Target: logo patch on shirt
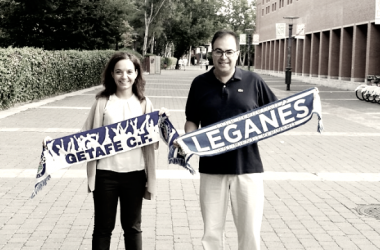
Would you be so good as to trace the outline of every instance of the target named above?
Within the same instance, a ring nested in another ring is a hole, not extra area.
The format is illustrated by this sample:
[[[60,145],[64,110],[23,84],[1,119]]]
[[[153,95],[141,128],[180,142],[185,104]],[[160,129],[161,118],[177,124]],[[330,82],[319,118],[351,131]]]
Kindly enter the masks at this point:
[[[243,89],[238,89],[238,92],[243,92]]]

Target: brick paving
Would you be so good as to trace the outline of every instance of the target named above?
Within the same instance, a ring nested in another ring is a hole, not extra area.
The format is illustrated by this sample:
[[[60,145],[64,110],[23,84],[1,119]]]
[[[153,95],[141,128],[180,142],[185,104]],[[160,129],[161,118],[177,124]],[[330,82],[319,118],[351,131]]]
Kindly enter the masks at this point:
[[[380,105],[357,100],[353,91],[345,91],[318,85],[322,102],[325,133],[318,135],[316,117],[306,125],[259,143],[265,170],[265,204],[261,245],[263,250],[298,249],[316,250],[355,249],[369,250],[380,249],[380,224],[378,219],[356,212],[359,205],[380,205],[380,184],[378,142],[380,138]],[[83,165],[77,165],[54,175],[51,181],[33,200],[29,199],[34,184],[41,148],[41,141],[45,136],[58,137],[70,134],[80,129],[94,100],[94,95],[101,87],[96,87],[23,105],[0,112],[0,250],[34,249],[91,249],[91,236],[93,228],[93,209],[92,196],[86,192],[85,170]],[[143,201],[143,242],[145,250],[200,250],[203,227],[198,200],[199,180],[197,176],[193,177],[177,166],[166,164],[167,151],[162,143],[158,153],[158,168],[157,196],[155,201]],[[188,92],[192,79],[205,71],[197,67],[187,67],[186,70],[168,70],[159,75],[147,75],[146,95],[150,98],[157,109],[163,105],[171,110],[171,122],[181,132],[185,121],[184,111]],[[289,92],[285,90],[284,78],[262,75],[279,99],[316,85],[293,81]],[[237,250],[237,238],[230,210],[227,215],[226,232],[226,250]],[[111,249],[124,249],[121,226],[118,220],[112,239]],[[193,157],[192,164],[196,167],[198,158]]]

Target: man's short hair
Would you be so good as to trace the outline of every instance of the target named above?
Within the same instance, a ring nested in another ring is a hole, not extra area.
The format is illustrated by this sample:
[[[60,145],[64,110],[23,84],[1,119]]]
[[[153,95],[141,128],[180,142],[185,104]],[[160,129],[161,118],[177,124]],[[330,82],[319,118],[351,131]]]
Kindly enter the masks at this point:
[[[226,36],[229,35],[233,36],[235,39],[236,45],[236,49],[239,50],[239,39],[236,33],[232,31],[228,30],[219,30],[221,31],[217,31],[214,35],[211,43],[212,47],[213,50],[214,48],[214,42],[218,39]]]

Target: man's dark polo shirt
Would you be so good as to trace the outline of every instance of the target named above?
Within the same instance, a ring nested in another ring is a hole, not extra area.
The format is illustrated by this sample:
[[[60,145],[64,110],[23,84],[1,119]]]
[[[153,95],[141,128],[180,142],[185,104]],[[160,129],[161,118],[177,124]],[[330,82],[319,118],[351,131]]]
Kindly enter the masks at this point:
[[[219,81],[213,73],[214,67],[211,70],[195,78],[192,83],[189,94],[186,106],[186,120],[199,124],[203,127],[246,112],[267,104],[277,100],[277,98],[258,74],[236,68],[233,77],[225,84]],[[226,153],[209,157],[200,157],[199,172],[210,174],[234,174],[257,173],[263,172],[263,168],[259,152],[257,143],[249,145]]]

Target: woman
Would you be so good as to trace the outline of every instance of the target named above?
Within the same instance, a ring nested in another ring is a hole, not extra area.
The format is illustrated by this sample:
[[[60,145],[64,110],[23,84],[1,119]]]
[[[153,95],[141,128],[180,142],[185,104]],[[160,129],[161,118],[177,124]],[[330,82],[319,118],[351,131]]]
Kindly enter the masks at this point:
[[[92,250],[102,250],[110,248],[111,236],[115,225],[118,200],[120,200],[120,211],[121,223],[124,233],[125,249],[142,250],[141,212],[142,208],[142,199],[153,199],[155,192],[155,160],[154,149],[158,147],[158,143],[149,145],[95,161],[87,162],[88,190],[93,193],[95,217],[92,245]],[[96,100],[82,129],[84,131],[111,124],[148,113],[153,111],[153,106],[149,99],[144,96],[145,82],[142,76],[142,70],[139,60],[134,56],[124,52],[118,52],[113,55],[107,64],[102,76],[102,83],[105,89],[96,95]],[[169,115],[166,108],[161,108],[159,113]]]

